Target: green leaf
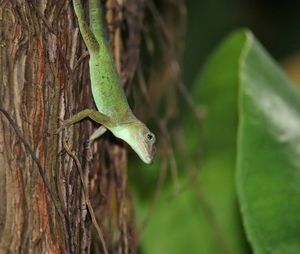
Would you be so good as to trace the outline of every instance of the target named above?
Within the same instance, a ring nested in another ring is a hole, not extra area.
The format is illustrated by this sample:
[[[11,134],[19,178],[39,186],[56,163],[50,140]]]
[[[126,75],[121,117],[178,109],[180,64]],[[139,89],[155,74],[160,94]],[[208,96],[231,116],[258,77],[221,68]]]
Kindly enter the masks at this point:
[[[238,194],[247,235],[255,253],[300,253],[300,111],[300,95],[297,89],[265,51],[249,31],[240,31],[229,37],[210,59],[196,85],[200,87],[198,99],[205,107],[207,111],[207,116],[204,122],[204,142],[205,156],[204,160],[217,160],[216,154],[222,153],[234,156],[237,161],[237,174],[236,178]],[[239,124],[234,124],[237,116]],[[240,109],[237,114],[237,104]],[[231,59],[238,59],[233,63]]]
[[[237,182],[239,198],[246,229],[255,253],[300,253],[300,129],[300,93],[278,66],[274,63],[255,39],[251,33],[247,32],[247,38],[241,54],[240,67],[239,112],[239,126],[237,164]]]

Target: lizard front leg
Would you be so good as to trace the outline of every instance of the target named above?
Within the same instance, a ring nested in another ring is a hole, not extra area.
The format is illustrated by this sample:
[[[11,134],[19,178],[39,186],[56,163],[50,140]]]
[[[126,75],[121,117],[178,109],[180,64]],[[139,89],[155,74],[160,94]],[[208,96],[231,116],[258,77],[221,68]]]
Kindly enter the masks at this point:
[[[100,137],[102,135],[107,131],[107,128],[106,127],[102,125],[103,126],[101,126],[93,132],[94,133],[90,136],[89,141],[90,144],[96,139]]]
[[[59,128],[58,132],[63,128],[69,127],[69,126],[78,122],[85,118],[89,117],[91,119],[96,122],[105,126],[106,126],[111,122],[109,117],[95,110],[91,109],[86,109],[74,115],[68,119],[64,121],[62,126]]]

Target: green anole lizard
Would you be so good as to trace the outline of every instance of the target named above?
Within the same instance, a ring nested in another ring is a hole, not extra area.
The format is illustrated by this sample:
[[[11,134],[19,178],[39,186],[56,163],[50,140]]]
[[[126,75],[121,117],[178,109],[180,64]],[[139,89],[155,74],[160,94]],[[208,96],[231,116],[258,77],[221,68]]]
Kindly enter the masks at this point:
[[[103,29],[101,9],[100,4],[100,0],[89,0],[89,10],[90,26],[85,22],[83,9],[80,0],[73,0],[74,11],[77,17],[81,34],[88,49],[90,57],[89,62],[90,74],[92,93],[98,111],[91,109],[86,109],[76,114],[67,120],[64,121],[62,127],[67,127],[87,117],[102,125],[90,136],[90,142],[99,137],[108,129],[117,137],[127,142],[138,155],[145,163],[151,163],[153,159],[155,151],[154,152],[155,135],[151,133],[144,123],[143,123],[134,116],[129,106],[118,75],[112,56],[110,49],[106,41]]]

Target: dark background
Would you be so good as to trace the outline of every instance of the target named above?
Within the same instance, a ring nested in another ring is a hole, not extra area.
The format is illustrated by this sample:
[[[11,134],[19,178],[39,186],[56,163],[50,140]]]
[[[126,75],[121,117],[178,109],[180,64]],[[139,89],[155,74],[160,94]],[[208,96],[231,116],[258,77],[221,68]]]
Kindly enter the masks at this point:
[[[251,0],[200,0],[202,1],[186,0],[188,17],[187,26],[186,46],[184,55],[183,74],[186,85],[191,85],[194,79],[207,57],[226,35],[239,28],[249,28],[274,58],[280,61],[293,54],[299,50],[300,42],[300,23],[299,19],[300,9],[300,1],[294,0],[281,0],[273,1]]]

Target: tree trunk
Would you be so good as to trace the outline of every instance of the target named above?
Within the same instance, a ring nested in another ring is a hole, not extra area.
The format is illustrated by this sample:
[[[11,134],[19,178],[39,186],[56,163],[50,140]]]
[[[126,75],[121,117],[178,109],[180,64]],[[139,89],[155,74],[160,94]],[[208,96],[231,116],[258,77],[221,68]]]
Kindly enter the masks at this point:
[[[65,119],[85,108],[94,108],[89,82],[87,51],[80,34],[70,1],[40,0],[0,0],[0,107],[8,112],[8,116],[0,112],[0,253],[91,253],[104,253],[99,236],[94,229],[89,210],[86,205],[86,197],[90,199],[109,253],[136,253],[136,235],[134,214],[131,199],[127,189],[127,154],[123,144],[107,133],[88,148],[85,141],[97,126],[87,119],[56,135],[54,134],[60,124],[58,119]],[[106,21],[109,25],[108,33],[119,72],[126,89],[136,69],[143,14],[143,0],[127,0],[125,6],[120,6],[123,1],[107,0],[105,4]],[[84,182],[88,189],[88,193],[84,193],[79,172],[82,166]],[[63,143],[65,139],[73,155],[66,152]],[[126,39],[122,38],[122,29],[126,29]],[[39,170],[45,175],[44,181]]]

